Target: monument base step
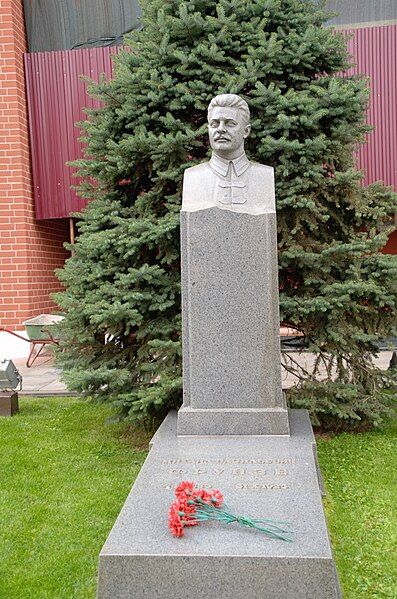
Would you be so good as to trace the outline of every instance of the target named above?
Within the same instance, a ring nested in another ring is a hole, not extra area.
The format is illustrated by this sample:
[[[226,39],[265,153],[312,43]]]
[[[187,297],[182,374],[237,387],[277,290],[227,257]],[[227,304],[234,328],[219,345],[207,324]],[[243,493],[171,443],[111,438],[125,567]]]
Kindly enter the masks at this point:
[[[185,599],[189,597],[227,599],[340,599],[341,595],[324,518],[317,468],[314,437],[307,412],[303,410],[289,410],[291,436],[255,437],[177,437],[177,413],[169,414],[153,438],[149,455],[100,554],[99,563],[98,599]],[[191,480],[202,486],[222,490],[230,512],[255,518],[268,518],[290,522],[295,535],[292,543],[267,538],[263,533],[234,524],[206,523],[185,529],[185,537],[173,538],[168,528],[168,508],[174,497],[175,485],[184,480]]]
[[[195,409],[190,406],[182,406],[178,413],[177,436],[198,436],[239,435],[249,436],[266,435],[290,435],[289,427],[288,410],[284,408],[266,408],[262,409],[256,408]]]

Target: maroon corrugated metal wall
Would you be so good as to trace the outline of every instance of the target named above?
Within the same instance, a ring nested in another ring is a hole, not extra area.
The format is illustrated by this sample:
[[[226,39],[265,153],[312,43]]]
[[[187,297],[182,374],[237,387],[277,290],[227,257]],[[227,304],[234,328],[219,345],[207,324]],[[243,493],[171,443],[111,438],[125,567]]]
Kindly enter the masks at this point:
[[[367,122],[374,127],[373,131],[367,135],[367,143],[362,146],[358,153],[358,167],[365,171],[364,183],[368,184],[381,180],[387,185],[392,185],[397,192],[397,25],[367,27],[346,31],[347,34],[352,34],[352,38],[348,40],[347,45],[349,52],[353,56],[356,66],[348,71],[346,75],[365,74],[370,77],[370,100],[367,115]]]
[[[38,219],[68,217],[70,213],[81,210],[86,204],[69,187],[77,182],[72,176],[72,170],[64,164],[81,156],[82,144],[77,140],[80,134],[74,123],[84,118],[83,106],[98,106],[97,102],[86,95],[86,84],[79,79],[79,75],[86,75],[96,80],[101,72],[111,77],[112,71],[111,55],[119,50],[116,46],[86,50],[80,50],[26,54],[25,61],[28,96],[30,129],[36,212]],[[358,166],[366,171],[365,184],[380,180],[397,189],[397,60],[397,25],[352,29],[353,37],[347,43],[357,65],[348,74],[363,73],[370,77],[371,97],[367,121],[376,128],[368,136],[367,142],[358,152]]]
[[[81,134],[75,123],[85,119],[84,107],[99,107],[99,102],[89,97],[86,92],[87,83],[81,80],[82,74],[97,81],[101,73],[111,78],[112,72],[112,55],[119,51],[120,47],[104,47],[89,49],[66,51],[32,53],[24,55],[27,89],[30,137],[34,192],[37,219],[61,218],[69,217],[71,213],[82,210],[86,204],[70,187],[78,182],[73,175],[73,169],[65,164],[69,161],[81,157],[83,144],[77,140]]]

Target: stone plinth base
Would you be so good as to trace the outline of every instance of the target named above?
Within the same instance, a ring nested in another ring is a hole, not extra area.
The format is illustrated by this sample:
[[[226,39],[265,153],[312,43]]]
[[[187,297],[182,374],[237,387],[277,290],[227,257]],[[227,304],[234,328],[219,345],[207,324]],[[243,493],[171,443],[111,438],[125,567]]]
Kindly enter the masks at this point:
[[[187,406],[181,408],[178,413],[177,436],[191,436],[240,435],[248,436],[267,435],[289,435],[288,410],[281,408],[271,408],[259,409],[255,408],[197,409]]]
[[[99,568],[98,599],[185,599],[189,597],[227,599],[337,599],[341,597],[326,527],[316,466],[314,439],[307,411],[293,410],[289,412],[291,436],[255,437],[177,437],[175,412],[168,416],[153,439],[150,453],[100,554]],[[187,529],[184,538],[173,538],[168,529],[168,508],[173,499],[174,487],[183,480],[191,480],[202,486],[222,489],[229,510],[256,518],[269,518],[289,521],[294,531],[294,541],[290,543],[269,539],[259,532],[233,524],[205,523]]]

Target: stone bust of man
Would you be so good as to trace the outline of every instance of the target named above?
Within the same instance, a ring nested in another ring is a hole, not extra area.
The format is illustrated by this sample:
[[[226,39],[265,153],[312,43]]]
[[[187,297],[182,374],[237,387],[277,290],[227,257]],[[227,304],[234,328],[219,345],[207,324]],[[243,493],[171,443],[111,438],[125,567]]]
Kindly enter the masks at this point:
[[[210,161],[186,169],[184,174],[182,211],[194,211],[214,207],[235,212],[255,214],[275,212],[274,175],[274,168],[249,161],[244,151],[244,142],[250,133],[250,112],[247,102],[236,94],[221,94],[212,99],[208,107],[208,127],[212,156]]]

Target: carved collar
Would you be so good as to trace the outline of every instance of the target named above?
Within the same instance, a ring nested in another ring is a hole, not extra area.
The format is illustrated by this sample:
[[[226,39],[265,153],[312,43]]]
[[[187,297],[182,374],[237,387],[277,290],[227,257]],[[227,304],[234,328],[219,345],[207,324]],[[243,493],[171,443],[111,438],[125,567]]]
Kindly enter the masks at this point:
[[[228,160],[224,159],[217,155],[213,153],[211,158],[209,164],[213,171],[223,176],[227,175],[230,164],[232,163],[237,176],[239,176],[245,172],[248,168],[250,163],[245,153],[242,154],[238,157],[232,160]]]

